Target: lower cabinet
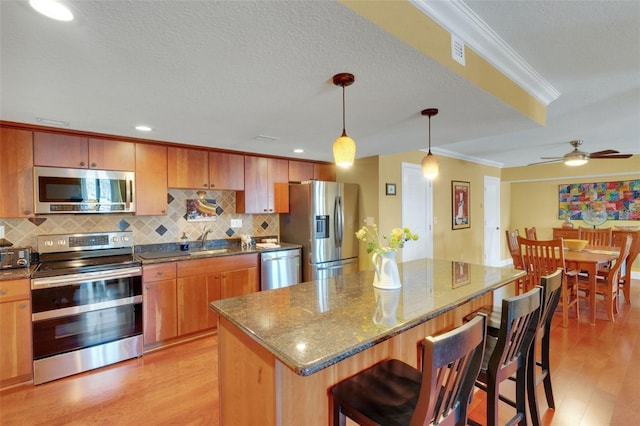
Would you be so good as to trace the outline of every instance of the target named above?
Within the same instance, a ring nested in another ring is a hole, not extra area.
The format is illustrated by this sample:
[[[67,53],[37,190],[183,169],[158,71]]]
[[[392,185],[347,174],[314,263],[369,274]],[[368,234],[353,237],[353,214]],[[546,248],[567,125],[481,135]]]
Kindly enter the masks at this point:
[[[29,279],[12,280],[0,281],[0,388],[32,380],[33,376],[32,369],[32,341],[30,293],[30,283]]]
[[[259,291],[258,254],[250,254],[226,256],[155,264],[143,266],[143,274],[144,344],[147,349],[159,346],[173,339],[215,329],[217,322],[217,315],[208,307],[212,301]]]

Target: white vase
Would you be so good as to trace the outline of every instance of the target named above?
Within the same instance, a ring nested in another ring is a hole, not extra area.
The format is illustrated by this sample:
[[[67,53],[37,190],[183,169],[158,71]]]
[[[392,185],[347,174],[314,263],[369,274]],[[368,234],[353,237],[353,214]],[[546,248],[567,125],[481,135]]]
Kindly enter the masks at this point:
[[[401,287],[401,283],[396,260],[396,250],[388,251],[381,254],[374,252],[372,260],[375,271],[373,286],[382,289],[397,289]]]

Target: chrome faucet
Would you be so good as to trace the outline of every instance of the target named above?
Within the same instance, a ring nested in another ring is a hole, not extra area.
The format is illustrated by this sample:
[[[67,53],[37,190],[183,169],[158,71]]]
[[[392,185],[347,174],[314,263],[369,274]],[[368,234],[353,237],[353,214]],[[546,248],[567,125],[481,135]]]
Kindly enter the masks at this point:
[[[211,229],[204,226],[203,227],[203,232],[200,238],[201,240],[201,249],[205,249],[206,241],[208,235],[211,231]]]

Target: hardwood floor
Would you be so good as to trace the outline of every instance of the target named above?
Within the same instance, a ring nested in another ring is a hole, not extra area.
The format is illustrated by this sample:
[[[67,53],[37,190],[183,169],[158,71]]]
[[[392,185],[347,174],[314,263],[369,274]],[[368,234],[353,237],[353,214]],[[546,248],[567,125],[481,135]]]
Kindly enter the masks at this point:
[[[159,425],[218,425],[217,340],[216,336],[205,338],[147,354],[141,358],[124,362],[95,371],[36,386],[21,386],[0,392],[0,425],[123,425],[136,424]],[[632,305],[622,305],[621,313],[615,323],[606,321],[606,313],[598,311],[598,320],[595,326],[588,324],[588,311],[585,303],[579,320],[571,319],[569,328],[562,328],[560,315],[555,316],[552,331],[552,378],[557,410],[548,410],[541,385],[538,390],[543,425],[620,425],[637,424],[640,416],[640,283],[636,280],[632,289]],[[472,403],[470,416],[476,420],[484,418],[484,392],[477,392]],[[500,404],[500,413],[510,414],[512,409],[505,404]],[[503,392],[509,393],[510,389],[503,387]]]

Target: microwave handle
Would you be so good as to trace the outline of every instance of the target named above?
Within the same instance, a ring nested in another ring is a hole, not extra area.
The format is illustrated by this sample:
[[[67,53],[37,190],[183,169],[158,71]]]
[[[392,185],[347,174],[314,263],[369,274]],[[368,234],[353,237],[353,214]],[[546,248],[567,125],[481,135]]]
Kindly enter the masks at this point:
[[[132,200],[133,184],[133,180],[129,180],[127,181],[126,190],[126,207],[129,211],[131,206]]]

